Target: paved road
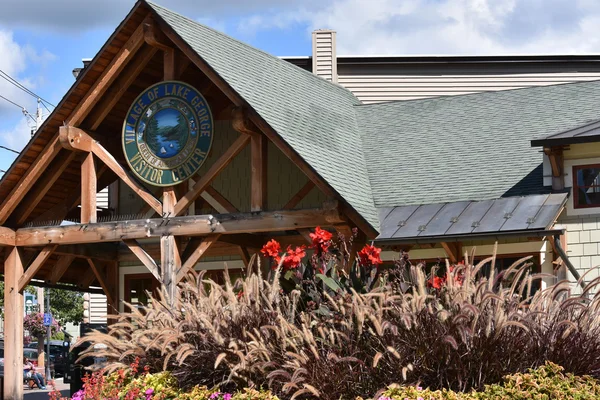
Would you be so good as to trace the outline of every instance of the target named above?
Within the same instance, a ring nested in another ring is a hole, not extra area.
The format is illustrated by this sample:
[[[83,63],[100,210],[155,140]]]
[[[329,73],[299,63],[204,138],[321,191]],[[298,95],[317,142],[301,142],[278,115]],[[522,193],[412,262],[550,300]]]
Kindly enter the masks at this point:
[[[36,388],[32,390],[27,389],[29,388],[24,389],[24,400],[49,400],[49,395],[48,395],[52,388],[49,385],[46,391],[42,390]],[[60,378],[55,381],[57,389],[61,391],[62,395],[65,397],[69,396],[69,384],[64,384],[62,378]]]

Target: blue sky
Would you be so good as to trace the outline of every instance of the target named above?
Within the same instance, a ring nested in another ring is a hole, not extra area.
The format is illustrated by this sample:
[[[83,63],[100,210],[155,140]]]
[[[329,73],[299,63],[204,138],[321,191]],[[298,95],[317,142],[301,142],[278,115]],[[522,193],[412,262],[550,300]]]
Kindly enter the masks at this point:
[[[331,28],[337,31],[338,55],[375,54],[569,54],[600,53],[600,3],[596,0],[251,0],[155,0],[161,4],[273,54],[281,56],[309,55],[311,51],[311,30],[319,28]],[[81,66],[81,58],[92,58],[135,2],[131,0],[4,0],[0,17],[0,70],[4,71],[53,104],[57,104],[74,81],[72,69]],[[19,150],[27,143],[30,128],[19,108],[0,98],[0,144]],[[36,107],[36,100],[0,78],[0,94],[25,107],[33,114]],[[0,149],[0,169],[7,170],[14,158],[14,154]]]

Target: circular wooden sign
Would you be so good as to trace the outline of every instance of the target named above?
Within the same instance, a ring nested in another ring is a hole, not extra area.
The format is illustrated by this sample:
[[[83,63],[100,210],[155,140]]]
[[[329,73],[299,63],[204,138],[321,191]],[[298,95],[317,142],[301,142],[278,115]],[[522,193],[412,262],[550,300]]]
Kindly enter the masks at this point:
[[[141,93],[131,106],[125,119],[122,136],[122,143],[127,162],[135,175],[145,182],[155,186],[172,186],[183,182],[195,175],[203,164],[211,148],[213,137],[213,120],[210,108],[201,93],[186,83],[175,81],[164,81],[149,87]]]

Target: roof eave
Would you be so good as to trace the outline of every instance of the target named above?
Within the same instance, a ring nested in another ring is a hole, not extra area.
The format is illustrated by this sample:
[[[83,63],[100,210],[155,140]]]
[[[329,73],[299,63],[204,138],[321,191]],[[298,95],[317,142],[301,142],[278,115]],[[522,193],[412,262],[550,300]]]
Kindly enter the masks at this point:
[[[457,235],[448,235],[432,236],[428,237],[424,236],[404,238],[397,238],[375,239],[375,242],[381,245],[386,246],[408,244],[425,244],[447,242],[460,242],[468,240],[497,240],[509,238],[524,237],[541,237],[551,236],[564,233],[565,229],[540,229],[538,230],[523,230],[499,232],[494,232]]]
[[[555,138],[557,139],[549,138],[545,138],[533,140],[531,142],[531,147],[552,147],[569,145],[574,144],[580,144],[587,143],[600,142],[600,135],[590,135],[588,136],[579,136],[564,138]]]

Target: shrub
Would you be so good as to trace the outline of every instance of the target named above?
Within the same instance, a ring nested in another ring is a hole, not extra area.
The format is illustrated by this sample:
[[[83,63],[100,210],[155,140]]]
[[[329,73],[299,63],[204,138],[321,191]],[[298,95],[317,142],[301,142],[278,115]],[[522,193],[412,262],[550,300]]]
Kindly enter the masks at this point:
[[[307,262],[301,263],[302,248],[282,250],[277,242],[271,240],[262,252],[271,259],[273,268],[268,277],[252,274],[233,283],[226,277],[224,286],[195,275],[182,284],[172,307],[161,295],[145,308],[122,314],[107,334],[95,333],[83,339],[108,345],[106,350],[92,351],[113,361],[111,369],[124,368],[137,356],[153,372],[168,370],[184,390],[196,386],[219,387],[230,392],[243,387],[268,388],[281,398],[319,398],[329,400],[374,395],[383,388],[395,383],[466,392],[500,382],[505,375],[524,371],[551,361],[563,366],[567,372],[600,378],[600,295],[591,295],[600,279],[591,282],[582,295],[571,295],[568,282],[561,282],[531,296],[531,288],[538,276],[530,274],[526,257],[500,273],[495,270],[493,257],[474,265],[468,263],[436,268],[428,276],[421,265],[412,265],[404,254],[392,269],[381,269],[378,248],[364,247],[351,271],[347,273],[340,267],[348,262],[347,245],[331,243],[331,236],[319,229],[311,235],[314,251]],[[481,273],[483,266],[489,266],[489,275]]]
[[[484,400],[507,399],[541,399],[564,400],[579,399],[579,400],[600,398],[600,383],[595,379],[589,376],[576,376],[569,373],[564,374],[564,368],[547,361],[543,366],[536,369],[531,369],[526,373],[518,373],[504,377],[503,383],[488,385],[480,392],[463,393],[450,391],[445,389],[433,391],[414,387],[397,387],[387,390],[378,400],[414,400],[418,399],[447,400]]]

